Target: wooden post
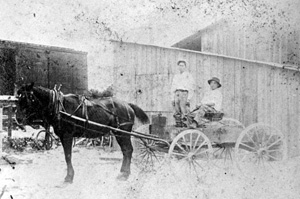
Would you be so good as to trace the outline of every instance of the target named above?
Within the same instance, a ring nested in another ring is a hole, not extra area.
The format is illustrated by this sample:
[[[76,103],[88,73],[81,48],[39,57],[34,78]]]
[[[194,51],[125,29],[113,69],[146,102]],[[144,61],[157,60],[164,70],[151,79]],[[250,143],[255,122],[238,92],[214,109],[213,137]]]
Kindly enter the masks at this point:
[[[2,156],[2,151],[3,145],[2,147],[3,135],[2,136],[3,129],[3,108],[1,103],[0,106],[0,159]]]
[[[0,134],[3,130],[3,107],[1,103],[0,106]]]
[[[13,108],[12,110],[12,104],[10,103],[8,110],[8,137],[10,138],[12,135],[12,112]]]

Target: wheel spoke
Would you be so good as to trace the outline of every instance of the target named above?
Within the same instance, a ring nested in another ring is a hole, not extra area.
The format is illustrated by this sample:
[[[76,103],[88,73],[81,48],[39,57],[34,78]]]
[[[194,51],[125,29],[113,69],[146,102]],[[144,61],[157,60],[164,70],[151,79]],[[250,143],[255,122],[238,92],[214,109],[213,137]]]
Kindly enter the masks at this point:
[[[247,156],[251,155],[255,157],[256,156],[255,152],[250,152],[248,151],[247,153],[239,154],[237,154],[238,158],[242,158],[241,159],[242,162]]]
[[[192,144],[192,135],[194,134],[190,133],[190,151],[191,151],[193,147]]]
[[[225,150],[225,148],[222,148],[222,152],[221,152],[220,156],[221,158]]]
[[[219,148],[212,153],[214,154],[221,150],[222,149],[224,148],[218,147]]]
[[[268,148],[268,149],[273,146],[284,139],[281,138],[277,140],[270,145],[266,147]]]
[[[210,150],[208,149],[205,150],[198,153],[195,153],[194,156],[196,157],[204,153],[208,152],[208,154]]]
[[[182,137],[185,145],[187,148],[189,146],[185,138],[185,135]]]
[[[281,160],[269,154],[266,154],[267,156],[277,161],[279,161]]]
[[[259,141],[259,137],[257,133],[257,127],[258,129],[257,125],[254,130],[253,138],[255,134],[258,144],[260,140]]]
[[[266,136],[266,133],[263,132],[262,143],[263,141],[263,147],[266,146],[265,140]]]
[[[156,155],[154,151],[152,151],[154,157],[155,157],[158,162],[160,162],[160,161]]]
[[[193,160],[192,163],[192,164],[196,174],[196,175],[198,179],[199,174],[198,174],[196,166]]]
[[[183,152],[188,153],[184,148],[177,143],[176,144]]]
[[[151,152],[149,155],[151,159],[151,166],[154,166],[153,158]]]
[[[194,145],[192,150],[195,150],[196,147],[199,139],[201,135],[199,133],[195,142],[195,145]]]
[[[274,135],[270,135],[268,138],[267,142],[266,143],[266,147],[267,145],[271,139]]]
[[[278,152],[282,153],[282,150],[280,149],[274,149],[272,150],[266,150],[269,152]]]
[[[175,152],[172,152],[172,155],[176,155],[184,157],[187,157],[187,155]]]
[[[245,144],[242,142],[239,144],[242,145],[254,151],[256,151],[256,149],[250,146]]]
[[[195,153],[197,153],[199,149],[203,148],[201,147],[205,145],[204,144],[208,141],[204,140],[200,145],[194,152]]]
[[[203,170],[205,169],[199,164],[201,163],[199,163],[195,160],[194,159],[194,163]]]
[[[248,133],[246,134],[248,137],[256,147],[258,147],[255,142],[250,136]]]

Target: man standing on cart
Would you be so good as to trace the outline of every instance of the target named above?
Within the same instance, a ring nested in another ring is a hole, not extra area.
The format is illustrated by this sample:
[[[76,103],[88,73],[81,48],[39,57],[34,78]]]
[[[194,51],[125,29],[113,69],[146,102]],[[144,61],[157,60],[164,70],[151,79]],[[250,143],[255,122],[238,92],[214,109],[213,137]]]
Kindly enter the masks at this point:
[[[187,71],[187,62],[184,60],[180,60],[177,62],[178,70],[179,68],[179,73],[174,76],[172,83],[171,89],[172,97],[173,97],[172,104],[174,108],[175,111],[174,116],[177,128],[178,127],[184,127],[184,120],[188,120],[189,120],[188,116],[190,112],[190,101],[194,94],[195,82],[193,77],[192,74]]]

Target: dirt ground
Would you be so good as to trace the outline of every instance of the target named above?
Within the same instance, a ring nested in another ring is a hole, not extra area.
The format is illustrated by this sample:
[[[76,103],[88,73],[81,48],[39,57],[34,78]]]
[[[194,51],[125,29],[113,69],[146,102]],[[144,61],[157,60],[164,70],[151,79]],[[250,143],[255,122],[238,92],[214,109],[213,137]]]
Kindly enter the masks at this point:
[[[198,178],[188,173],[175,162],[165,159],[154,166],[154,171],[148,172],[142,171],[134,158],[132,165],[132,173],[127,181],[118,181],[116,177],[120,171],[121,161],[117,159],[122,157],[121,152],[109,152],[97,147],[75,147],[73,150],[73,164],[75,171],[75,176],[73,184],[66,185],[62,183],[66,173],[66,165],[64,159],[63,150],[61,146],[50,151],[28,152],[13,154],[17,157],[22,158],[23,162],[16,165],[14,169],[9,165],[4,163],[0,164],[0,198],[5,199],[27,198],[64,199],[71,198],[75,199],[96,198],[112,198],[119,199],[132,198],[136,199],[141,198],[145,199],[160,198],[178,198],[231,199],[235,198],[242,199],[264,199],[268,198],[277,199],[295,199],[300,198],[300,157],[293,158],[275,167],[271,175],[261,175],[254,178],[247,178],[230,162],[223,164],[223,160],[218,160],[218,166],[212,166]],[[110,160],[105,160],[105,157],[114,158]]]

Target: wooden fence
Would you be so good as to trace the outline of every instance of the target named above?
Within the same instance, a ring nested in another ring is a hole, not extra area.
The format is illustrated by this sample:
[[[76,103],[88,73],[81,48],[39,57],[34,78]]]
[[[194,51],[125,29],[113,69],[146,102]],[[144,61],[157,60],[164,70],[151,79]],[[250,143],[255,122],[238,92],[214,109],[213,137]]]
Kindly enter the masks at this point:
[[[272,125],[282,131],[286,136],[288,143],[288,151],[290,157],[299,155],[300,149],[300,138],[299,134],[300,130],[300,72],[293,69],[284,68],[279,64],[262,62],[218,55],[214,54],[177,49],[112,41],[114,48],[114,89],[117,97],[126,101],[135,103],[151,114],[161,113],[168,117],[168,123],[173,122],[172,116],[171,97],[170,88],[172,79],[177,70],[176,63],[179,58],[185,58],[188,62],[189,71],[193,74],[197,84],[196,92],[192,101],[192,108],[201,100],[203,93],[209,89],[207,80],[214,76],[219,77],[222,83],[223,103],[223,109],[225,116],[237,119],[247,126],[253,123],[260,122]]]

